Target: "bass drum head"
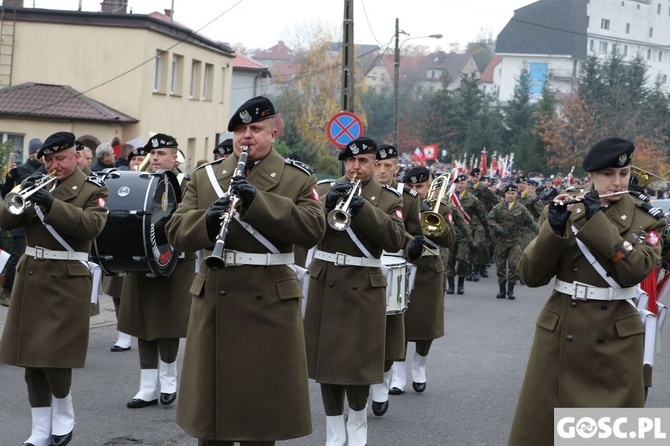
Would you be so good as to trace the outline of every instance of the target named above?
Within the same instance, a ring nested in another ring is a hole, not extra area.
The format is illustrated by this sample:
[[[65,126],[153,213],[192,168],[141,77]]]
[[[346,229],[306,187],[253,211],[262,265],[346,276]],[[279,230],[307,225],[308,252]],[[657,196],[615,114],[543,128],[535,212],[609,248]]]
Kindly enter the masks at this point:
[[[165,225],[181,200],[181,192],[177,177],[169,170],[160,170],[154,173],[148,172],[120,171],[110,169],[97,174],[103,179],[109,190],[109,196],[107,204],[109,212],[105,227],[93,244],[94,258],[106,274],[115,275],[133,272],[142,272],[152,275],[167,276],[175,269],[180,254],[168,243],[165,231]]]

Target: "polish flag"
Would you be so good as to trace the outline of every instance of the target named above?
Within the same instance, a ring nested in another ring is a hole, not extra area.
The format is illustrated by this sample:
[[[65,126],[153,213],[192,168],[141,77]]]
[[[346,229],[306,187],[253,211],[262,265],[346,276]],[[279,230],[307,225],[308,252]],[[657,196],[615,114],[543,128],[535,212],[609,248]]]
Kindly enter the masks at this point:
[[[420,166],[425,166],[425,161],[424,154],[421,149],[417,147],[414,152],[412,156],[412,159],[420,164]]]

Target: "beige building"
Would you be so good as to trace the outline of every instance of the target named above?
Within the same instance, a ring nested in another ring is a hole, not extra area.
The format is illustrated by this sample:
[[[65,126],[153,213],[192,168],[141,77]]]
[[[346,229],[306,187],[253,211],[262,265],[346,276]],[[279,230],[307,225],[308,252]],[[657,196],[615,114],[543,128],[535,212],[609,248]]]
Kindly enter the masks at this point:
[[[0,101],[0,133],[3,141],[10,141],[16,149],[26,151],[28,141],[35,137],[43,139],[55,131],[70,131],[79,137],[86,137],[87,145],[109,142],[115,137],[139,145],[145,143],[152,133],[166,133],[175,137],[187,160],[185,168],[189,171],[198,159],[211,159],[219,134],[226,131],[230,111],[233,58],[233,50],[226,44],[212,41],[170,19],[170,13],[126,14],[127,0],[102,0],[102,12],[65,11],[14,7],[23,1],[4,0],[0,14],[0,89],[30,83],[71,89],[81,94],[80,99],[99,104],[109,112],[102,118],[78,114],[53,116],[39,112],[43,107],[32,107],[19,116],[13,116]],[[55,105],[45,98],[44,108]]]

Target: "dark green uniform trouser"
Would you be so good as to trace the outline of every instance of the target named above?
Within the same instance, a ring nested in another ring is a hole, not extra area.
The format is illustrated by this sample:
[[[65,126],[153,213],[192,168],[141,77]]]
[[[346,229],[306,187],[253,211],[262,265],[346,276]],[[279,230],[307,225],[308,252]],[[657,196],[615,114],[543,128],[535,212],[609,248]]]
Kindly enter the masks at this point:
[[[179,346],[179,338],[160,338],[153,340],[145,340],[138,337],[138,344],[140,363],[141,369],[157,369],[159,357],[164,362],[169,364],[174,362],[177,358]]]
[[[370,385],[344,385],[326,384],[322,383],[320,386],[325,412],[327,416],[335,416],[344,414],[344,400],[345,392],[351,409],[358,411],[365,409],[369,393]]]
[[[57,398],[64,398],[70,393],[72,378],[72,368],[40,368],[26,367],[25,372],[25,379],[27,386],[30,405],[34,408],[41,407],[50,407],[52,395]]]

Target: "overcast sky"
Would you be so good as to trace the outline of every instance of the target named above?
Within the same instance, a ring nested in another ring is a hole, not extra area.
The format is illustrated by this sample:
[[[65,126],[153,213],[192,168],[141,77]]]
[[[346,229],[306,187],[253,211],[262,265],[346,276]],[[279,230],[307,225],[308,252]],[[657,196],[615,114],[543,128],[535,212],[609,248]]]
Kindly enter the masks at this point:
[[[282,40],[289,44],[305,40],[305,31],[320,27],[328,31],[341,41],[345,0],[129,0],[129,8],[135,13],[145,14],[174,7],[174,19],[210,38],[234,45],[241,42],[247,49],[268,48]],[[383,48],[389,45],[394,46],[395,18],[399,19],[400,28],[414,38],[408,45],[426,45],[431,48],[449,50],[449,44],[455,42],[464,45],[485,33],[495,37],[513,15],[514,10],[534,2],[530,0],[353,0],[354,42],[361,44],[376,44]],[[25,7],[77,10],[80,4],[83,11],[100,11],[101,0],[24,0]],[[441,40],[420,38],[431,34],[444,34]],[[399,40],[403,42],[409,37],[403,34]]]

